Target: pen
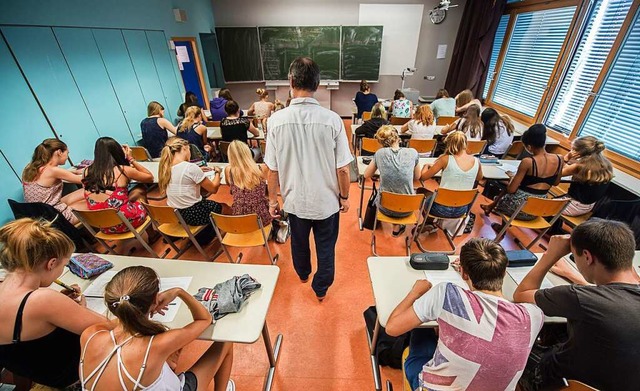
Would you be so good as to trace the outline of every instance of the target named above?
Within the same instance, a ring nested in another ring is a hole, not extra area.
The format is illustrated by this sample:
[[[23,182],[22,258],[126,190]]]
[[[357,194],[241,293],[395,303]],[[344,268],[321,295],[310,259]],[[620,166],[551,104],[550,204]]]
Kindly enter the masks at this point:
[[[54,282],[65,289],[72,291],[75,291],[79,293],[79,289],[76,289],[66,284],[58,279],[57,278]]]

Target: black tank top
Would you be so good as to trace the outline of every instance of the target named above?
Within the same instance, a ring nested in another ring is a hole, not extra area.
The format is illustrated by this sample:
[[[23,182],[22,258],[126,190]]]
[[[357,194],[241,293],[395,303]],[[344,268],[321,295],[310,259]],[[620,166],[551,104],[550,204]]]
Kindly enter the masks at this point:
[[[535,159],[532,157],[526,157],[532,160],[532,175],[525,174],[525,175],[520,184],[519,188],[529,193],[536,194],[546,194],[550,188],[554,185],[557,179],[558,175],[561,175],[562,163],[560,156],[556,155],[558,162],[558,166],[555,172],[551,176],[545,177],[539,177],[538,174],[537,165]],[[544,183],[550,186],[544,190],[532,188],[529,186],[540,183]]]
[[[16,374],[29,379],[39,384],[57,388],[63,388],[79,381],[78,370],[80,355],[80,336],[61,328],[56,328],[50,333],[42,337],[28,341],[21,341],[20,336],[22,328],[22,317],[25,303],[33,291],[26,294],[19,307],[14,326],[12,343],[0,345],[0,366],[5,368]]]

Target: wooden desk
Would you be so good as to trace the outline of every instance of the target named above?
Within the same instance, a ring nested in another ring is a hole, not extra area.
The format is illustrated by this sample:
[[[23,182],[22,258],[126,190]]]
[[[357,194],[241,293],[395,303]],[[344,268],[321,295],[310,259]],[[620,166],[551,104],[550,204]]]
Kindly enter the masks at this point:
[[[222,140],[221,129],[220,127],[207,127],[207,138],[212,141],[220,141]],[[259,135],[255,136],[249,132],[247,132],[247,135],[250,140],[264,140],[265,138],[263,130],[259,130]]]
[[[277,335],[275,345],[272,345],[266,322],[266,317],[276,286],[280,270],[277,266],[238,264],[159,259],[110,255],[99,255],[114,264],[113,270],[117,271],[133,265],[143,265],[153,268],[160,277],[168,277],[191,276],[192,280],[187,291],[191,294],[195,294],[200,287],[211,287],[232,277],[241,275],[246,273],[253,277],[261,284],[261,288],[254,292],[245,303],[238,313],[230,314],[219,320],[208,328],[200,335],[199,339],[212,341],[251,344],[255,342],[262,336],[264,340],[266,350],[270,365],[263,390],[270,390],[282,341],[282,334]],[[166,325],[171,328],[178,328],[183,327],[192,321],[192,316],[186,305],[182,304],[174,320]],[[83,280],[68,271],[59,278],[67,284],[77,284],[84,290],[91,284],[92,280]]]
[[[138,163],[146,168],[154,175],[153,183],[158,183],[159,174],[159,162],[151,161],[153,162],[147,162],[143,161]],[[224,175],[224,169],[229,163],[207,163],[207,166],[212,168],[215,167],[219,167],[222,169],[221,176],[221,184],[227,184]],[[213,179],[213,171],[205,173],[209,179]]]

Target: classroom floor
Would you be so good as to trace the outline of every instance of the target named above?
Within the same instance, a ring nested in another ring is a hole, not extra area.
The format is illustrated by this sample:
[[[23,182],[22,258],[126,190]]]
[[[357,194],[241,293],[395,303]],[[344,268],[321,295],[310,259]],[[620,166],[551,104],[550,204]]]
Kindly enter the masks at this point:
[[[284,336],[272,389],[276,391],[311,390],[351,391],[370,390],[374,387],[363,316],[363,311],[374,303],[366,262],[370,255],[371,231],[358,229],[357,212],[360,190],[356,183],[352,183],[350,191],[350,211],[341,215],[339,239],[336,250],[336,280],[323,303],[318,302],[309,283],[301,283],[292,266],[290,244],[270,244],[280,256],[277,264],[281,270],[279,279],[267,318],[272,341],[279,332]],[[239,391],[262,390],[269,362],[261,339],[252,345],[235,345],[232,377]],[[472,210],[477,216],[473,232],[457,238],[456,243],[462,243],[472,237],[496,237],[489,223],[498,221],[497,216],[485,217],[478,206],[486,201],[481,195]],[[392,238],[390,225],[377,230],[379,255],[404,255],[403,238]],[[184,348],[180,359],[179,370],[187,369],[210,344],[205,342],[197,341]],[[244,256],[241,263],[269,264],[264,248],[243,249]],[[421,234],[421,240],[428,249],[447,249],[445,236],[439,232],[428,236]],[[384,366],[381,371],[383,384],[388,378],[393,382],[395,390],[402,390],[402,372]],[[513,241],[514,232],[520,239],[533,238],[533,233],[512,229],[501,244],[508,249],[518,248]],[[219,193],[209,198],[231,204],[231,198],[227,186],[221,186]],[[201,260],[202,256],[193,248],[180,258],[190,260]],[[152,246],[159,253],[168,246],[160,240]],[[149,254],[139,246],[132,254],[145,257]],[[228,262],[224,256],[220,256],[214,262]],[[434,181],[426,185],[431,189],[437,187]],[[542,252],[542,248],[536,247],[533,252]],[[345,121],[348,134],[350,121]],[[370,193],[365,191],[365,204]],[[125,251],[135,244],[119,249]],[[232,257],[239,252],[231,249]],[[419,251],[414,243],[412,251]]]

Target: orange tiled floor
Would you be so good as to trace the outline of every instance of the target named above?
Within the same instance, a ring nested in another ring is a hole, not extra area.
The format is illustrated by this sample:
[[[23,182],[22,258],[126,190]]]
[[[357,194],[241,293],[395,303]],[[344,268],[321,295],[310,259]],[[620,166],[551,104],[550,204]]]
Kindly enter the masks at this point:
[[[373,390],[373,382],[362,312],[374,303],[366,263],[370,253],[370,231],[359,231],[357,223],[357,204],[359,200],[359,188],[352,182],[350,194],[351,209],[341,216],[340,233],[336,251],[336,279],[323,303],[317,301],[309,283],[304,284],[300,282],[292,266],[289,242],[283,245],[271,244],[281,256],[278,262],[281,272],[267,319],[272,338],[278,333],[283,334],[283,342],[272,390],[281,391],[305,390],[336,391]],[[268,363],[262,340],[250,345],[236,345],[232,376],[239,391],[260,390],[264,384]],[[403,255],[403,239],[390,237],[391,228],[386,226],[379,232],[378,249],[380,255]],[[482,214],[478,204],[487,202],[480,196],[473,210],[477,217],[473,233],[458,238],[456,242],[461,243],[474,236],[495,237],[488,218]],[[197,341],[184,349],[180,361],[180,369],[188,368],[209,344]],[[244,249],[243,263],[269,264],[263,248]],[[442,233],[421,237],[430,249],[446,249],[446,241]],[[382,368],[382,380],[391,379],[397,391],[402,389],[401,371],[388,368]],[[223,186],[218,193],[210,198],[230,204],[231,200],[227,187]],[[201,260],[202,256],[194,249],[190,249],[181,259]],[[507,248],[515,248],[511,234],[501,243]],[[159,253],[167,247],[159,241],[153,245]],[[523,233],[513,230],[522,239],[531,238],[533,233]],[[141,256],[149,256],[143,249],[139,248],[132,253]],[[226,262],[225,256],[219,256],[215,262]],[[427,187],[434,188],[436,182],[430,182]],[[365,194],[365,203],[369,195],[368,190]],[[539,247],[533,251],[543,251]],[[413,250],[418,251],[414,243]],[[232,256],[238,252],[232,250]]]

